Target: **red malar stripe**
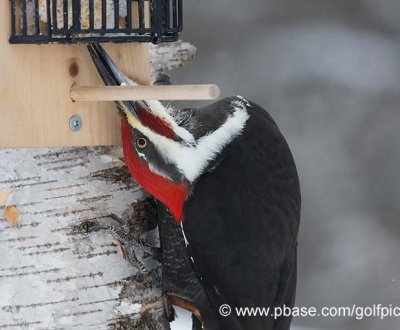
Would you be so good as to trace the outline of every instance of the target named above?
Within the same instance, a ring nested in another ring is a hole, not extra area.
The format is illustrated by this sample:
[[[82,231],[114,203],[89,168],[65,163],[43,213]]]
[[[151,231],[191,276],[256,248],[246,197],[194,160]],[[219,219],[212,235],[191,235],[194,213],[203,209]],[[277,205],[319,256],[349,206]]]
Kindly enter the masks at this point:
[[[139,158],[132,144],[132,131],[126,119],[122,117],[121,122],[121,128],[122,138],[124,157],[129,171],[136,181],[149,193],[169,208],[177,222],[181,222],[183,215],[183,206],[188,194],[188,186],[185,184],[177,184],[161,176],[150,171],[149,167]]]

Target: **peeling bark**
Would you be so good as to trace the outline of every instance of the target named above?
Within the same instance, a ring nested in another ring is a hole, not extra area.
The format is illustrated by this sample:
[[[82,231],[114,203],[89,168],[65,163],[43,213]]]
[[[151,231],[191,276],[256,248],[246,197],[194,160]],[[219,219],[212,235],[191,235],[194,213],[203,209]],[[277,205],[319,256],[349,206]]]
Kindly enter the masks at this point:
[[[123,329],[124,325],[134,325],[142,329],[154,329],[161,325],[165,328],[169,326],[164,317],[162,304],[153,304],[161,299],[160,280],[151,274],[141,274],[122,257],[117,248],[117,244],[107,235],[99,234],[87,235],[73,231],[73,226],[83,221],[90,220],[104,221],[112,213],[123,216],[135,200],[142,196],[141,190],[131,178],[124,165],[119,159],[109,155],[111,148],[80,148],[76,149],[60,149],[0,150],[0,193],[5,196],[1,210],[0,233],[0,251],[2,258],[0,273],[0,328],[59,328],[70,327],[86,329],[116,328]],[[150,304],[154,307],[141,314],[142,307]],[[15,227],[9,217],[15,220],[16,212],[20,213]],[[152,243],[157,244],[155,232]],[[9,211],[11,204],[13,211]]]

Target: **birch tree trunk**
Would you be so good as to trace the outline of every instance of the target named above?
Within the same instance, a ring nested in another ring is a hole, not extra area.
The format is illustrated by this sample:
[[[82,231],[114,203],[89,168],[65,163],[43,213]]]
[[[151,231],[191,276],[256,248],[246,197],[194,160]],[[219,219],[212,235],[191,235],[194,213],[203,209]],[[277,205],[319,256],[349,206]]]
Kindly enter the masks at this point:
[[[75,225],[87,220],[103,221],[112,213],[122,217],[132,213],[132,203],[143,195],[141,189],[132,179],[120,157],[121,152],[119,147],[101,147],[97,148],[77,148],[0,150],[0,329],[169,329],[169,324],[164,314],[159,276],[160,266],[152,259],[154,272],[143,274],[122,258],[117,242],[107,235],[99,233],[86,235],[74,230]],[[162,71],[181,66],[193,57],[195,48],[188,43],[178,43],[152,47],[153,76]],[[155,230],[146,236],[154,245],[159,241]]]

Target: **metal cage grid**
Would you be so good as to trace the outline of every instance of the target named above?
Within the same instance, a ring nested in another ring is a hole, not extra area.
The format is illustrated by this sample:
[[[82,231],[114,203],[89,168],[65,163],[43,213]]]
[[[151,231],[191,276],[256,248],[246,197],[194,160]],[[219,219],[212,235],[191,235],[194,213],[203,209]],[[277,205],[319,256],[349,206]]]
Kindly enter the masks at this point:
[[[140,42],[169,42],[178,40],[178,34],[182,29],[182,0],[11,0],[11,32],[10,43],[27,43],[34,44],[57,43],[66,43],[70,44],[96,42],[129,42],[133,41]]]

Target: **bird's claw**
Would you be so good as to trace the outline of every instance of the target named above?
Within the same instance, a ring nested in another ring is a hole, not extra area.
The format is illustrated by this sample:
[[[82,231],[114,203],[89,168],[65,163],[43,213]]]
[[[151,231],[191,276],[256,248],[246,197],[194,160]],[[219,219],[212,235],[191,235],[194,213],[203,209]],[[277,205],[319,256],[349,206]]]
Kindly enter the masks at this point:
[[[138,201],[120,217],[113,213],[104,218],[109,218],[109,221],[87,220],[76,225],[72,230],[73,233],[87,234],[94,233],[105,233],[109,234],[120,243],[120,247],[124,258],[128,261],[142,273],[148,273],[153,269],[151,259],[157,260],[161,258],[161,249],[151,245],[142,237],[142,234],[156,227],[154,219],[156,219],[156,213],[154,203],[149,197],[145,199]]]
[[[146,252],[150,254],[154,254],[159,252],[159,249],[148,244],[148,242],[142,238],[136,238],[132,237],[126,233],[123,227],[118,227],[110,225],[101,225],[98,224],[94,225],[88,225],[88,233],[101,232],[110,234],[117,240],[128,248],[134,249],[136,248],[141,249]]]
[[[147,241],[142,238],[135,238],[125,233],[124,226],[116,226],[99,224],[93,221],[86,221],[79,225],[81,232],[88,234],[97,232],[111,234],[121,245],[123,257],[142,273],[148,273],[152,271],[151,267],[147,267],[143,262],[138,259],[137,254],[138,253],[145,259],[151,256],[157,258],[160,253],[160,248],[154,247],[148,244]]]

